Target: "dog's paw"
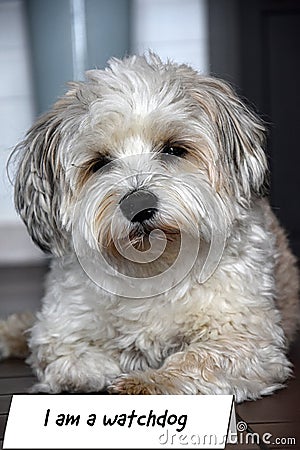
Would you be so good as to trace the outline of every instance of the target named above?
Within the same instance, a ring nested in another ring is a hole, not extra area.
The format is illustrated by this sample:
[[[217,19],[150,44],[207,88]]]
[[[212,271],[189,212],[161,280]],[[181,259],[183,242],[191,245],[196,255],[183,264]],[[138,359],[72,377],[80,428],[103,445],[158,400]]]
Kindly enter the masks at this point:
[[[178,389],[171,379],[163,374],[153,370],[154,371],[138,372],[134,372],[130,374],[123,375],[115,379],[107,389],[109,393],[113,394],[130,395],[158,395],[177,394],[179,393]]]
[[[142,379],[146,377],[143,377],[134,374],[132,375],[125,375],[118,378],[108,387],[108,392],[112,394],[131,395],[147,395],[160,394],[163,392],[159,392],[159,387],[155,385],[155,383],[150,380]]]
[[[36,383],[28,389],[28,393],[33,394],[47,394],[60,393],[60,390],[58,389],[54,389],[52,388],[54,387],[49,385],[51,384],[38,382]]]

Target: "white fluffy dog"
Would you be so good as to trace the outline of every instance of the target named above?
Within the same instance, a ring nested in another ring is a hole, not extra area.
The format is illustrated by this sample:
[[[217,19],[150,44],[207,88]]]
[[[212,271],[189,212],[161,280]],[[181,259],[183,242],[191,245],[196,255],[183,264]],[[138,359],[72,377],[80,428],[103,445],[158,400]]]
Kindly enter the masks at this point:
[[[286,356],[288,345],[295,334],[299,318],[297,267],[284,234],[264,197],[264,189],[267,166],[263,149],[264,129],[261,122],[237,97],[228,85],[218,79],[202,76],[186,65],[164,64],[152,53],[148,58],[133,56],[122,61],[111,60],[108,69],[88,71],[86,82],[72,83],[68,92],[31,129],[16,151],[20,158],[15,187],[16,206],[34,241],[44,250],[54,256],[41,309],[30,331],[28,342],[30,363],[38,378],[37,390],[56,393],[64,391],[94,392],[107,389],[112,393],[129,394],[234,394],[237,401],[258,398],[281,387],[291,373],[291,365]],[[26,316],[13,316],[0,326],[2,356],[20,355],[25,352],[23,331],[30,323]]]

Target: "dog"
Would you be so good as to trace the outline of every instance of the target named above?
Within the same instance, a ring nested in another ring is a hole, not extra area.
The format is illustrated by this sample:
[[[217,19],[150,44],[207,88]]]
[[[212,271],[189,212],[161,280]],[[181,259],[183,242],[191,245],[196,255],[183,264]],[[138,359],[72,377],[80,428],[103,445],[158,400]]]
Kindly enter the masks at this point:
[[[234,394],[237,402],[257,399],[282,387],[291,375],[292,366],[287,356],[289,345],[295,337],[299,321],[298,276],[296,260],[290,250],[286,235],[272,212],[266,195],[268,174],[267,161],[264,150],[265,130],[263,123],[238,97],[227,83],[217,78],[201,75],[187,65],[161,61],[157,54],[111,59],[106,70],[88,70],[85,82],[71,82],[67,93],[55,103],[51,111],[40,117],[13,153],[19,160],[15,185],[16,207],[35,243],[53,256],[41,308],[33,322],[32,315],[15,315],[2,322],[0,328],[2,357],[29,355],[28,361],[39,379],[33,390],[40,392],[97,392],[105,390],[115,394]],[[27,345],[23,334],[29,328]]]

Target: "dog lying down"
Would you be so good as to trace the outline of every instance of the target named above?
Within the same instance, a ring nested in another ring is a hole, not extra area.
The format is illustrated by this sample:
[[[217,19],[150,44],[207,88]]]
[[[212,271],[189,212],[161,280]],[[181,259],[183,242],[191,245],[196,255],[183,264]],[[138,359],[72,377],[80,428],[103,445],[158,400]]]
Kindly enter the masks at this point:
[[[129,57],[123,60],[112,59],[105,70],[88,71],[86,81],[70,83],[68,92],[36,122],[15,150],[14,159],[18,159],[15,187],[16,207],[35,243],[53,256],[40,311],[34,319],[31,314],[13,315],[0,324],[0,349],[3,357],[25,356],[39,379],[33,390],[40,392],[96,392],[106,389],[111,393],[128,394],[234,394],[238,402],[270,394],[284,384],[293,371],[286,352],[295,335],[299,320],[298,277],[295,258],[290,251],[285,234],[274,215],[264,194],[267,166],[264,150],[264,128],[260,120],[241,101],[227,84],[218,79],[201,75],[188,66],[162,62],[154,53],[146,57]]]

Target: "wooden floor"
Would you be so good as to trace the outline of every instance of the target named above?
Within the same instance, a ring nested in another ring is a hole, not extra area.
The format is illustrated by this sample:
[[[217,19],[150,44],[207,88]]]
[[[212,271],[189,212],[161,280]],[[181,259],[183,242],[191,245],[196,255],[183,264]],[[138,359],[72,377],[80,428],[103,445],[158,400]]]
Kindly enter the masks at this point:
[[[255,402],[247,402],[237,406],[236,410],[242,420],[249,424],[252,430],[262,436],[265,432],[269,441],[275,443],[261,448],[283,450],[300,450],[300,337],[291,350],[290,356],[295,366],[295,377],[289,381],[287,388],[280,390],[274,395]],[[16,310],[35,309],[38,305],[38,299],[42,290],[42,280],[46,271],[45,267],[26,268],[0,269],[0,315],[4,316]],[[34,378],[29,367],[23,361],[13,360],[8,360],[0,363],[0,448],[2,448],[3,439],[6,421],[12,394],[19,393],[26,393],[27,389],[33,384]],[[248,438],[245,432],[239,438],[240,444],[231,446],[225,448],[238,450],[242,449],[255,450],[260,448],[256,445],[252,445],[248,429]],[[287,444],[289,438],[296,439],[296,443]],[[251,444],[243,445],[247,438]],[[276,444],[275,439],[279,439]]]

